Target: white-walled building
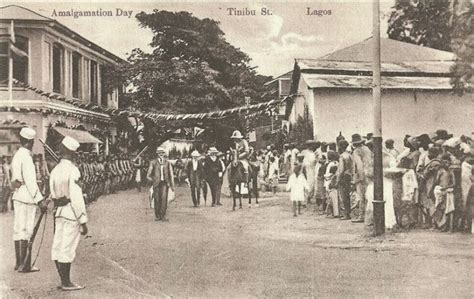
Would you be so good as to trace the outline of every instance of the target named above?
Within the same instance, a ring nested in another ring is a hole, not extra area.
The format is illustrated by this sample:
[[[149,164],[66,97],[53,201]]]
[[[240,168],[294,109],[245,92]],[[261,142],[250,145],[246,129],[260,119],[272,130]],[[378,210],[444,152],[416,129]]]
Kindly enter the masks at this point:
[[[474,95],[468,94],[461,96],[453,94],[450,78],[450,68],[454,62],[454,54],[447,52],[387,39],[381,39],[383,137],[395,139],[398,145],[406,134],[414,135],[432,132],[442,127],[455,134],[470,134],[474,129]],[[297,94],[287,108],[288,119],[293,125],[299,116],[304,116],[306,109],[309,120],[313,122],[314,136],[317,140],[334,142],[340,131],[348,140],[354,132],[363,135],[372,132],[372,43],[370,38],[359,43],[327,55],[318,59],[296,59],[293,73],[291,94]]]
[[[11,5],[0,8],[0,119],[6,119],[22,121],[36,129],[38,138],[46,139],[47,130],[50,125],[61,123],[71,128],[79,126],[89,131],[108,132],[113,137],[115,129],[110,116],[92,107],[97,106],[103,108],[118,108],[119,91],[117,87],[110,93],[104,88],[103,79],[104,68],[111,65],[116,65],[124,61],[123,60],[71,30],[57,21],[20,6]],[[14,85],[11,100],[8,87],[9,75],[10,39],[14,31],[15,47],[27,55],[13,55],[13,78],[36,89],[56,95],[61,95],[63,100],[47,97],[18,84]],[[38,153],[44,152],[40,143],[36,141],[34,151]],[[82,105],[73,105],[63,98],[74,99]],[[9,127],[1,127],[5,132]],[[2,150],[9,152],[15,149]]]

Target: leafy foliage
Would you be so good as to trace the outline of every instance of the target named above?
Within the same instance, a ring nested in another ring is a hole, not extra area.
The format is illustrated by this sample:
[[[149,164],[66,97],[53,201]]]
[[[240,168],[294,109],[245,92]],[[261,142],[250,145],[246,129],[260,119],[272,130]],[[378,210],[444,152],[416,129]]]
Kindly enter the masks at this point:
[[[265,83],[272,78],[257,74],[254,68],[250,67],[250,57],[227,42],[217,22],[208,18],[198,19],[188,12],[174,12],[155,10],[151,13],[142,12],[136,15],[141,27],[149,29],[155,34],[150,44],[153,49],[151,53],[147,53],[140,49],[134,49],[128,58],[128,62],[116,70],[106,71],[111,86],[124,82],[132,88],[121,101],[129,108],[147,112],[172,113],[198,113],[230,108],[243,105],[247,96],[253,100],[252,104],[258,102],[271,100],[271,95],[267,93]],[[169,122],[157,125],[150,121],[145,121],[145,140],[155,143],[165,137],[168,131],[181,127],[188,126],[192,127],[196,123],[187,121]],[[216,140],[230,134],[232,130],[242,128],[243,116],[221,121],[205,121],[205,127],[210,130],[206,136],[219,136]]]
[[[414,1],[398,0],[393,8],[388,21],[388,28],[387,32],[390,39],[392,39],[419,45],[447,51],[451,51],[451,32],[449,22],[451,14],[450,9],[450,0]]]
[[[455,65],[451,69],[454,75],[453,79],[451,81],[457,93],[461,94],[465,91],[472,92],[474,87],[472,80],[473,75],[474,55],[474,24],[473,20],[474,12],[474,4],[470,1],[466,0],[464,1],[458,1],[454,7],[454,14],[452,20],[452,48],[459,58]]]

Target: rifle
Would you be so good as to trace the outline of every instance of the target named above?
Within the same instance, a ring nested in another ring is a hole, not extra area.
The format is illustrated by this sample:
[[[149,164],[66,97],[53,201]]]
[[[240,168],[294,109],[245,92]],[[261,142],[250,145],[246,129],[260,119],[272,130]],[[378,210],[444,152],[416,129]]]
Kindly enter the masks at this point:
[[[132,161],[135,162],[142,154],[146,152],[149,146],[147,144],[138,154]]]
[[[25,270],[24,268],[26,265],[29,258],[31,259],[31,258],[33,243],[37,234],[38,230],[43,218],[46,214],[46,211],[41,211],[41,212],[33,230],[33,232],[28,242],[26,255],[25,256],[20,267],[19,268],[19,272],[21,272]],[[39,254],[39,250],[42,247],[38,248],[38,253],[35,258],[33,262],[30,266],[33,267]],[[41,246],[43,240],[44,234],[44,232],[41,241],[40,246]],[[46,224],[46,219],[44,225],[45,226]]]
[[[59,163],[60,159],[56,154],[51,148],[48,144],[47,144],[41,139],[38,140],[42,143],[42,144],[47,153],[51,156],[56,163]]]

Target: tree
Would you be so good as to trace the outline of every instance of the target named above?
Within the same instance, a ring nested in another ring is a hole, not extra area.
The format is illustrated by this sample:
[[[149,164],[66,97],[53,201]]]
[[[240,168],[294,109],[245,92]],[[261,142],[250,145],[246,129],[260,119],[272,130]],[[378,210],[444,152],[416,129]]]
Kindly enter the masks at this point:
[[[155,34],[150,44],[153,49],[151,53],[147,53],[140,49],[134,49],[128,59],[128,63],[122,65],[119,70],[110,70],[106,75],[110,80],[109,87],[124,82],[133,88],[125,97],[124,102],[131,108],[146,112],[171,113],[198,113],[230,108],[244,105],[246,95],[253,99],[253,103],[270,100],[271,96],[264,84],[272,78],[256,74],[255,68],[250,67],[250,57],[227,42],[217,22],[208,18],[200,19],[187,12],[174,12],[155,10],[151,13],[142,12],[136,15],[141,27],[150,29]],[[147,140],[164,137],[162,132],[185,126],[194,126],[192,121],[162,123],[161,128],[148,128],[157,125],[152,122],[145,122]],[[222,121],[205,122],[211,130],[231,135],[229,127],[237,128],[243,121],[243,116],[230,119],[223,128]]]
[[[390,39],[392,39],[419,45],[446,51],[451,51],[451,30],[449,24],[450,16],[451,18],[450,4],[450,0],[427,0],[423,1],[403,0],[397,0],[388,20],[388,28],[387,32]]]
[[[468,0],[453,0],[453,15],[451,20],[452,28],[452,48],[458,57],[458,59],[451,70],[453,72],[454,76],[451,82],[455,90],[458,94],[462,94],[464,91],[471,92],[474,90],[474,85],[472,81],[474,62],[474,24],[473,20],[474,12],[474,6],[472,2]]]

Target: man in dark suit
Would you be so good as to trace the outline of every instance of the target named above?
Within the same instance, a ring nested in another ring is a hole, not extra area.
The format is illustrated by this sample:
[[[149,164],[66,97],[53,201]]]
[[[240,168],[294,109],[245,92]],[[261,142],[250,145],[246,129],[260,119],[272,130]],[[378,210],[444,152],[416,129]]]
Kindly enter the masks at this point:
[[[221,205],[220,200],[220,191],[222,183],[221,179],[224,171],[224,166],[220,159],[217,155],[218,151],[214,146],[209,149],[209,156],[205,158],[204,167],[204,177],[209,185],[211,191],[212,201],[212,207],[219,206]]]
[[[186,168],[185,167],[187,176],[186,181],[190,187],[192,199],[194,207],[199,207],[200,203],[200,191],[202,187],[203,173],[203,166],[199,159],[200,155],[198,151],[194,150],[191,155],[192,159],[187,163]]]
[[[155,214],[155,221],[169,221],[166,217],[167,206],[168,200],[168,191],[170,187],[174,192],[174,181],[172,167],[170,163],[166,159],[165,155],[165,151],[162,147],[158,147],[156,152],[158,157],[155,160],[151,161],[148,169],[147,176],[148,181],[153,182],[153,195]]]

